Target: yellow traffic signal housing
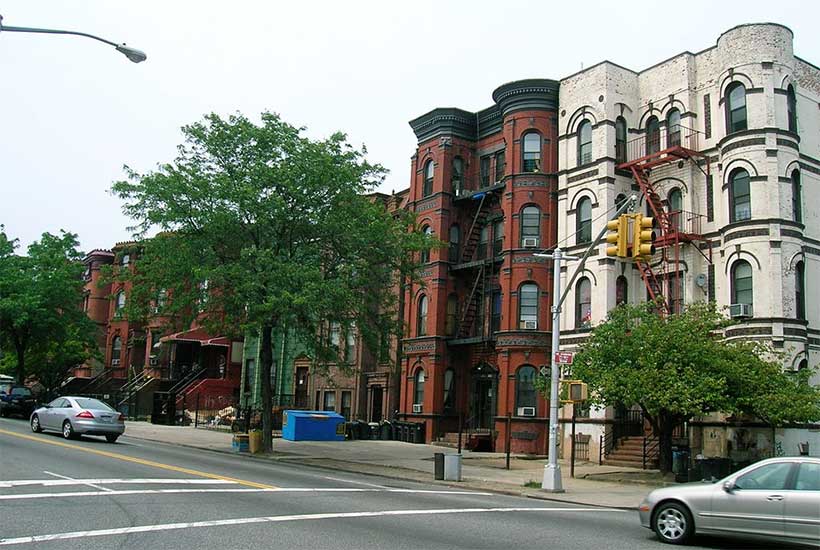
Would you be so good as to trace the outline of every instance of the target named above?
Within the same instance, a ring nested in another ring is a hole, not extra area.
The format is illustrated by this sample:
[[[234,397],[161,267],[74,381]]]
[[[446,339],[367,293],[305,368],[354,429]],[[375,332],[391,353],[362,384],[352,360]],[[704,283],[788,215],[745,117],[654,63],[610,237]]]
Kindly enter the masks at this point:
[[[638,259],[645,258],[651,256],[655,253],[654,243],[656,235],[653,229],[655,226],[655,219],[641,214],[634,214],[632,253],[633,258]]]
[[[567,403],[581,403],[588,400],[588,388],[587,384],[579,380],[562,380],[562,402]]]
[[[618,219],[612,220],[607,222],[607,229],[612,232],[606,236],[608,245],[606,250],[607,256],[627,257],[628,233],[628,215],[621,215]]]

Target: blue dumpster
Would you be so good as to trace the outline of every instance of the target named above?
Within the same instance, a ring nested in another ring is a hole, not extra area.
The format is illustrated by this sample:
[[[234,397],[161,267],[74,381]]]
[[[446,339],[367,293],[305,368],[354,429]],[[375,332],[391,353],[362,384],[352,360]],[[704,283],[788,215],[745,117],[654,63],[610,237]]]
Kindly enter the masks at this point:
[[[282,435],[283,439],[294,441],[345,441],[345,418],[336,412],[325,411],[285,410],[283,414]]]

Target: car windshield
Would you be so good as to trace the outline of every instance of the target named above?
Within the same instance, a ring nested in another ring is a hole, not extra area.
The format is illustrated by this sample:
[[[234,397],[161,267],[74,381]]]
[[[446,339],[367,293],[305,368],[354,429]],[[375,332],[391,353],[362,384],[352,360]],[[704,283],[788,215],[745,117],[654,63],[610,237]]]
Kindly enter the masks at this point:
[[[88,398],[75,398],[76,403],[80,408],[87,409],[103,410],[110,411],[114,411],[114,409],[105,403],[96,399]]]
[[[27,397],[32,395],[32,391],[28,388],[22,387],[16,387],[18,388],[13,388],[11,392],[11,395],[21,396],[25,396]]]

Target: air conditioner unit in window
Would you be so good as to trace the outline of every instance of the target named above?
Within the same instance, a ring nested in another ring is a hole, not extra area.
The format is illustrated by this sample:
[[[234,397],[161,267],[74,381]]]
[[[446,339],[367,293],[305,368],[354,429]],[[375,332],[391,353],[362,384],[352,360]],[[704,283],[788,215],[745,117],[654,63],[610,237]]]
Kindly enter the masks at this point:
[[[536,330],[537,328],[537,321],[533,320],[528,320],[530,321],[522,321],[520,324],[520,328],[526,330]]]
[[[536,407],[517,407],[517,415],[527,417],[534,417],[536,413]]]
[[[422,413],[422,404],[413,404],[413,413]]]
[[[729,307],[729,311],[730,317],[735,318],[747,318],[752,317],[752,304],[731,304]]]
[[[111,361],[111,365],[114,366],[119,366],[120,364],[120,359],[112,359]]]
[[[150,358],[149,363],[150,366],[154,367],[159,365],[159,360],[156,358]]]
[[[527,237],[523,239],[523,247],[526,248],[534,248],[538,247],[539,243],[539,241],[538,237]]]

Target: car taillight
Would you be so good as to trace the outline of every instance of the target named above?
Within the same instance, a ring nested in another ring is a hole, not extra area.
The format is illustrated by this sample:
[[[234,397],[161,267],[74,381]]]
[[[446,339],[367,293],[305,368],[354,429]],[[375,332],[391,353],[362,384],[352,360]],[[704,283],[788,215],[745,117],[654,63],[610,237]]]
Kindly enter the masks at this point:
[[[125,416],[123,414],[119,414],[118,420],[118,423],[124,423],[125,419]]]
[[[93,419],[94,417],[92,413],[89,411],[85,410],[75,415],[76,418],[80,418]]]

